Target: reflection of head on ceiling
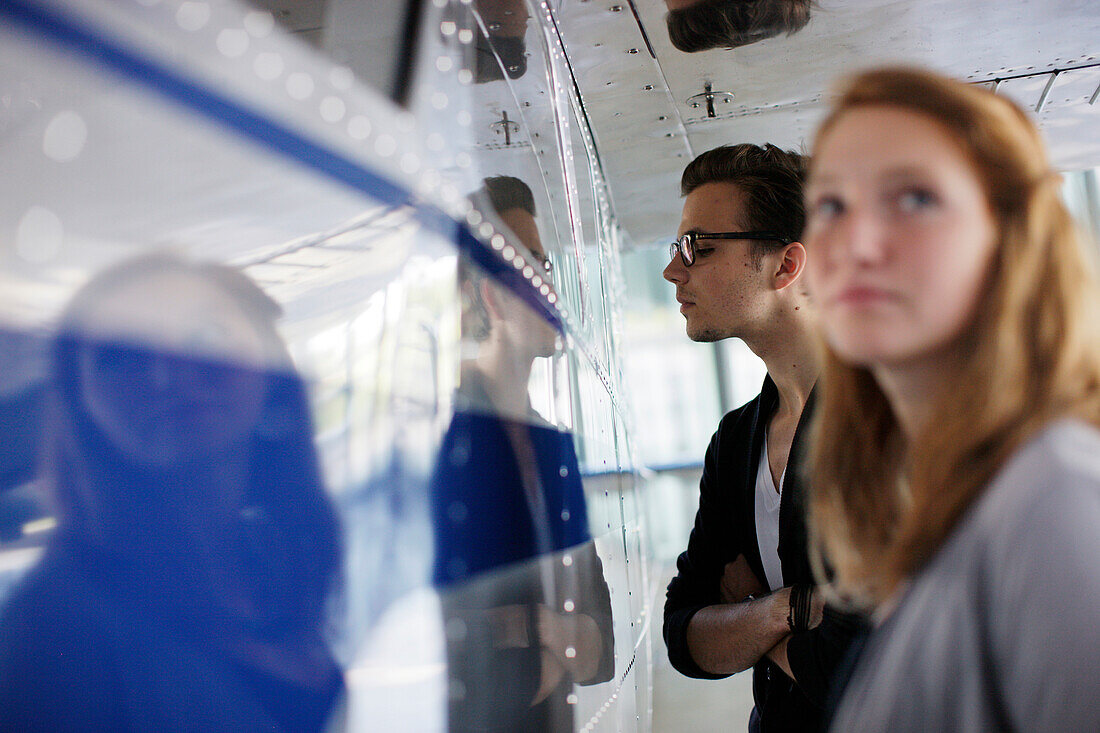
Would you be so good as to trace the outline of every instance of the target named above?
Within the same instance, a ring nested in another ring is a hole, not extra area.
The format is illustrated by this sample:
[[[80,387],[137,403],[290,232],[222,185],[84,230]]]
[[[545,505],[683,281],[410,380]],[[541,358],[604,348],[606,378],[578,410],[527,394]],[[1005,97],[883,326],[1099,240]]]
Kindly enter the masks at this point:
[[[530,16],[523,0],[477,0],[475,6],[490,35],[494,40],[499,37],[521,38],[525,35],[527,22]]]
[[[525,36],[529,14],[522,0],[478,0],[475,7],[480,16],[488,36],[478,32],[475,49],[475,83],[482,83],[503,79],[505,74],[512,79],[520,78],[525,74],[527,67]]]
[[[665,0],[669,11],[666,18],[670,41],[676,49],[686,52],[695,52],[718,48],[736,48],[784,33],[792,34],[802,29],[809,22],[813,0]]]

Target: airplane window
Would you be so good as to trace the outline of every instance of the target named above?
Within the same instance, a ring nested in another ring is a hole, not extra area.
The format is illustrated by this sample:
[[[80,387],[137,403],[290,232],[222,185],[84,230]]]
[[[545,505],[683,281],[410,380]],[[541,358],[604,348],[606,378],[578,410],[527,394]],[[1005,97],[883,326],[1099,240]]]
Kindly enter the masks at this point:
[[[1081,170],[1063,174],[1064,180],[1062,190],[1063,196],[1069,208],[1088,237],[1085,243],[1095,264],[1100,266],[1100,178],[1098,178],[1098,169]]]

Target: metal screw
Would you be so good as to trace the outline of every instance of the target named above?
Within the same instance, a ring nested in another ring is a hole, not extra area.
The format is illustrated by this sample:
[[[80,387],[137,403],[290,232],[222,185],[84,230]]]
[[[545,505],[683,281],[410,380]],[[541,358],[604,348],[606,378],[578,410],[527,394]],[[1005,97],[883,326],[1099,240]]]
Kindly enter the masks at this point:
[[[632,48],[628,49],[628,51],[629,54],[636,54],[638,53],[638,49],[636,48]]]
[[[644,86],[644,90],[648,91],[653,89],[653,85],[648,84]]]
[[[619,5],[614,5],[610,7],[610,11],[613,12],[621,12],[623,8]]]

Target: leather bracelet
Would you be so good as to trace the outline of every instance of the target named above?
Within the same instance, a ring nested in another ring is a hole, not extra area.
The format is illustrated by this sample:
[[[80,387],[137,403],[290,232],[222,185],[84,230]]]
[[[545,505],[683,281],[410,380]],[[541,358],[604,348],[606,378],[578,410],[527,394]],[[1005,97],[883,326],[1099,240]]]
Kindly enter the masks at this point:
[[[808,631],[810,627],[812,604],[814,589],[814,585],[808,585],[805,601],[805,610],[803,623],[802,625],[804,630]]]
[[[788,626],[792,633],[808,631],[809,627],[810,613],[812,602],[813,587],[807,584],[797,584],[791,587],[787,620]]]

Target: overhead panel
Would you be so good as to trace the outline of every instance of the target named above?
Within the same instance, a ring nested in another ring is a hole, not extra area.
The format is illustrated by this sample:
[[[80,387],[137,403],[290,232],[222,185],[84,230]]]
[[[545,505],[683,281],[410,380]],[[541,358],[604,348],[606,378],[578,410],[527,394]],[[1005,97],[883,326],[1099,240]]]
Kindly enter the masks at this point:
[[[1058,74],[1038,114],[1043,131],[1052,149],[1052,164],[1058,170],[1072,170],[1100,165],[1100,65],[1069,71]]]
[[[679,221],[678,178],[686,159],[664,160],[660,144],[642,130],[685,138],[678,148],[694,155],[723,143],[770,142],[789,148],[809,148],[813,131],[826,110],[829,95],[842,75],[875,65],[902,64],[929,67],[973,83],[998,84],[998,92],[1017,99],[1035,114],[1049,142],[1055,166],[1065,170],[1100,166],[1100,135],[1092,67],[1100,62],[1100,7],[1092,0],[1064,0],[1000,2],[989,0],[836,0],[818,3],[807,26],[794,35],[769,38],[747,46],[688,54],[674,49],[667,36],[664,2],[616,3],[606,0],[575,3],[561,10],[562,33],[580,71],[576,76],[597,137],[621,221],[637,245],[656,244],[668,235],[668,222]],[[658,96],[646,88],[651,75],[628,49],[644,34],[654,52],[653,64],[666,88]],[[726,93],[710,115],[704,106],[691,106],[709,83],[712,91]],[[668,128],[658,127],[651,118],[657,97],[665,100]],[[1042,107],[1035,111],[1053,73],[1058,72]],[[636,15],[640,29],[632,29],[622,20]],[[633,116],[641,130],[622,118]]]
[[[660,236],[673,234],[680,217],[677,209],[673,218],[666,200],[678,201],[678,191],[654,185],[655,181],[675,181],[692,154],[680,117],[648,38],[628,2],[586,2],[566,5],[554,13],[581,95],[585,113],[592,123],[601,164],[611,183],[609,187],[617,215],[633,223],[627,232],[661,232]]]

